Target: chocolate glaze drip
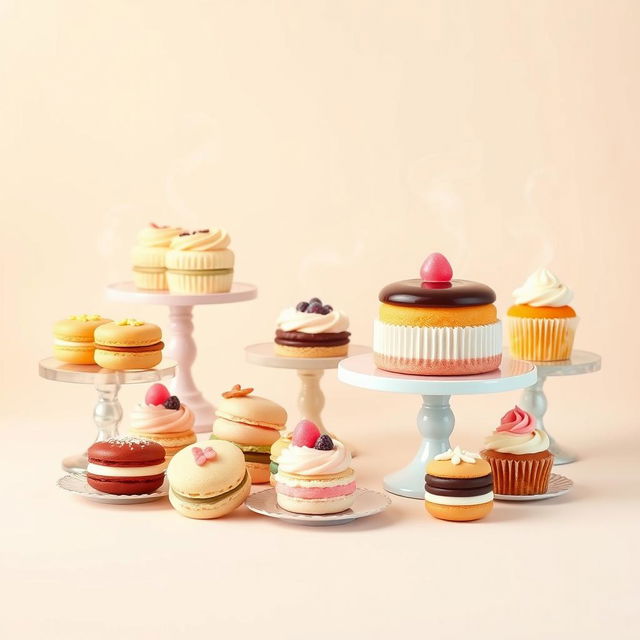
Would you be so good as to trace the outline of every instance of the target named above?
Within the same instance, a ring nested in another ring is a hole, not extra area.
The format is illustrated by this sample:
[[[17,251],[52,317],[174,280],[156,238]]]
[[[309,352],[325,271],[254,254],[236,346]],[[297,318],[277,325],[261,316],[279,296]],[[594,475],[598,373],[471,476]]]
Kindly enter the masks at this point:
[[[419,279],[410,279],[392,283],[386,286],[380,291],[379,298],[380,302],[403,306],[432,307],[462,307],[486,305],[496,301],[496,293],[486,285],[471,281],[455,279],[447,283],[432,283],[424,282]]]
[[[295,331],[288,332],[280,330],[276,330],[276,334],[275,343],[287,346],[301,347],[308,346],[341,346],[349,343],[350,332],[346,331],[344,332],[311,334]]]

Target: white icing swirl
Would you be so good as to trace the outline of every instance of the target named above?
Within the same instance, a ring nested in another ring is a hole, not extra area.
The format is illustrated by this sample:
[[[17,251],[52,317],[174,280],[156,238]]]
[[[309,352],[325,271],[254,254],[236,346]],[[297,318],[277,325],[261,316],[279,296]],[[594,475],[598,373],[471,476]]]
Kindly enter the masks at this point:
[[[194,415],[187,405],[183,404],[176,410],[168,409],[161,405],[149,405],[141,403],[136,406],[131,415],[130,422],[130,426],[132,431],[140,433],[177,433],[192,430],[195,420]]]
[[[290,446],[282,451],[278,463],[278,470],[287,473],[302,475],[322,475],[339,473],[348,469],[351,464],[351,455],[341,442],[334,440],[334,449],[326,451],[307,447]]]
[[[224,249],[228,247],[230,243],[230,238],[226,231],[222,229],[213,229],[207,232],[199,232],[192,234],[175,237],[171,243],[171,249],[182,251],[211,251]]]
[[[349,326],[349,318],[341,312],[334,310],[325,315],[313,313],[307,313],[298,311],[293,307],[283,309],[277,320],[277,329],[284,331],[296,331],[309,334],[330,333],[338,333],[346,331]]]
[[[530,433],[520,435],[504,432],[495,432],[486,438],[485,444],[486,449],[494,450],[500,453],[507,453],[519,455],[539,453],[548,449],[550,444],[548,436],[545,432],[537,429]]]
[[[174,227],[159,227],[147,226],[138,233],[137,240],[138,245],[146,247],[163,248],[168,248],[173,238],[183,232],[183,229]]]
[[[540,268],[530,275],[522,286],[514,290],[513,294],[516,304],[525,304],[536,307],[543,306],[547,306],[558,307],[568,305],[573,297],[573,292],[565,285],[561,283],[557,277],[552,272],[545,268]]]

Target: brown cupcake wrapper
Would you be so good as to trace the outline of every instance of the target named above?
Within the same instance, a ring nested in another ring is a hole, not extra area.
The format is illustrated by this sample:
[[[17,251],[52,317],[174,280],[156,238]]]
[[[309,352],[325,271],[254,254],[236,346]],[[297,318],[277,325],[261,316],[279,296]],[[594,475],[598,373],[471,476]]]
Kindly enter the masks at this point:
[[[495,494],[508,495],[534,495],[543,494],[547,491],[549,479],[553,463],[553,456],[550,452],[547,457],[535,459],[527,459],[503,458],[487,456],[483,450],[482,457],[490,464],[492,469]]]

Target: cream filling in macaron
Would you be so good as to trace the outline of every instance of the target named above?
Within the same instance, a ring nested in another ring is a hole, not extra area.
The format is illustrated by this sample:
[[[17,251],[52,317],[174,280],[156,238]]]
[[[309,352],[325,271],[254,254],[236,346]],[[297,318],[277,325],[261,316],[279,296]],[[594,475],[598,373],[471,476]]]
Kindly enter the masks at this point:
[[[492,501],[494,497],[493,491],[477,496],[443,496],[432,494],[427,491],[425,494],[425,500],[429,502],[442,505],[455,506],[475,505],[482,504]]]
[[[157,475],[164,472],[167,466],[166,461],[160,464],[148,466],[128,467],[104,466],[93,463],[89,463],[87,467],[87,472],[95,475],[115,477],[137,477]]]
[[[57,346],[81,347],[95,347],[95,343],[92,341],[83,342],[73,341],[68,341],[56,338],[54,340],[54,345]]]

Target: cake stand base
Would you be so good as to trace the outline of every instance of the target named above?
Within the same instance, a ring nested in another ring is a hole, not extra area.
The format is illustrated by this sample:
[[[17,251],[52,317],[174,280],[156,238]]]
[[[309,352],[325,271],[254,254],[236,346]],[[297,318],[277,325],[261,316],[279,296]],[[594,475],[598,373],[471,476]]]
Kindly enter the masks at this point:
[[[81,474],[85,473],[88,462],[87,453],[84,453],[65,457],[62,461],[62,468],[68,473],[77,474]]]
[[[549,404],[543,388],[548,377],[578,375],[598,371],[601,367],[601,358],[598,354],[574,349],[570,359],[564,361],[544,362],[534,362],[538,372],[538,378],[535,384],[524,390],[521,399],[521,407],[531,413],[536,419],[536,426],[541,430],[546,431],[550,441],[549,451],[554,455],[554,465],[568,464],[576,461],[577,457],[572,453],[561,446],[547,431],[544,422],[544,418]]]

